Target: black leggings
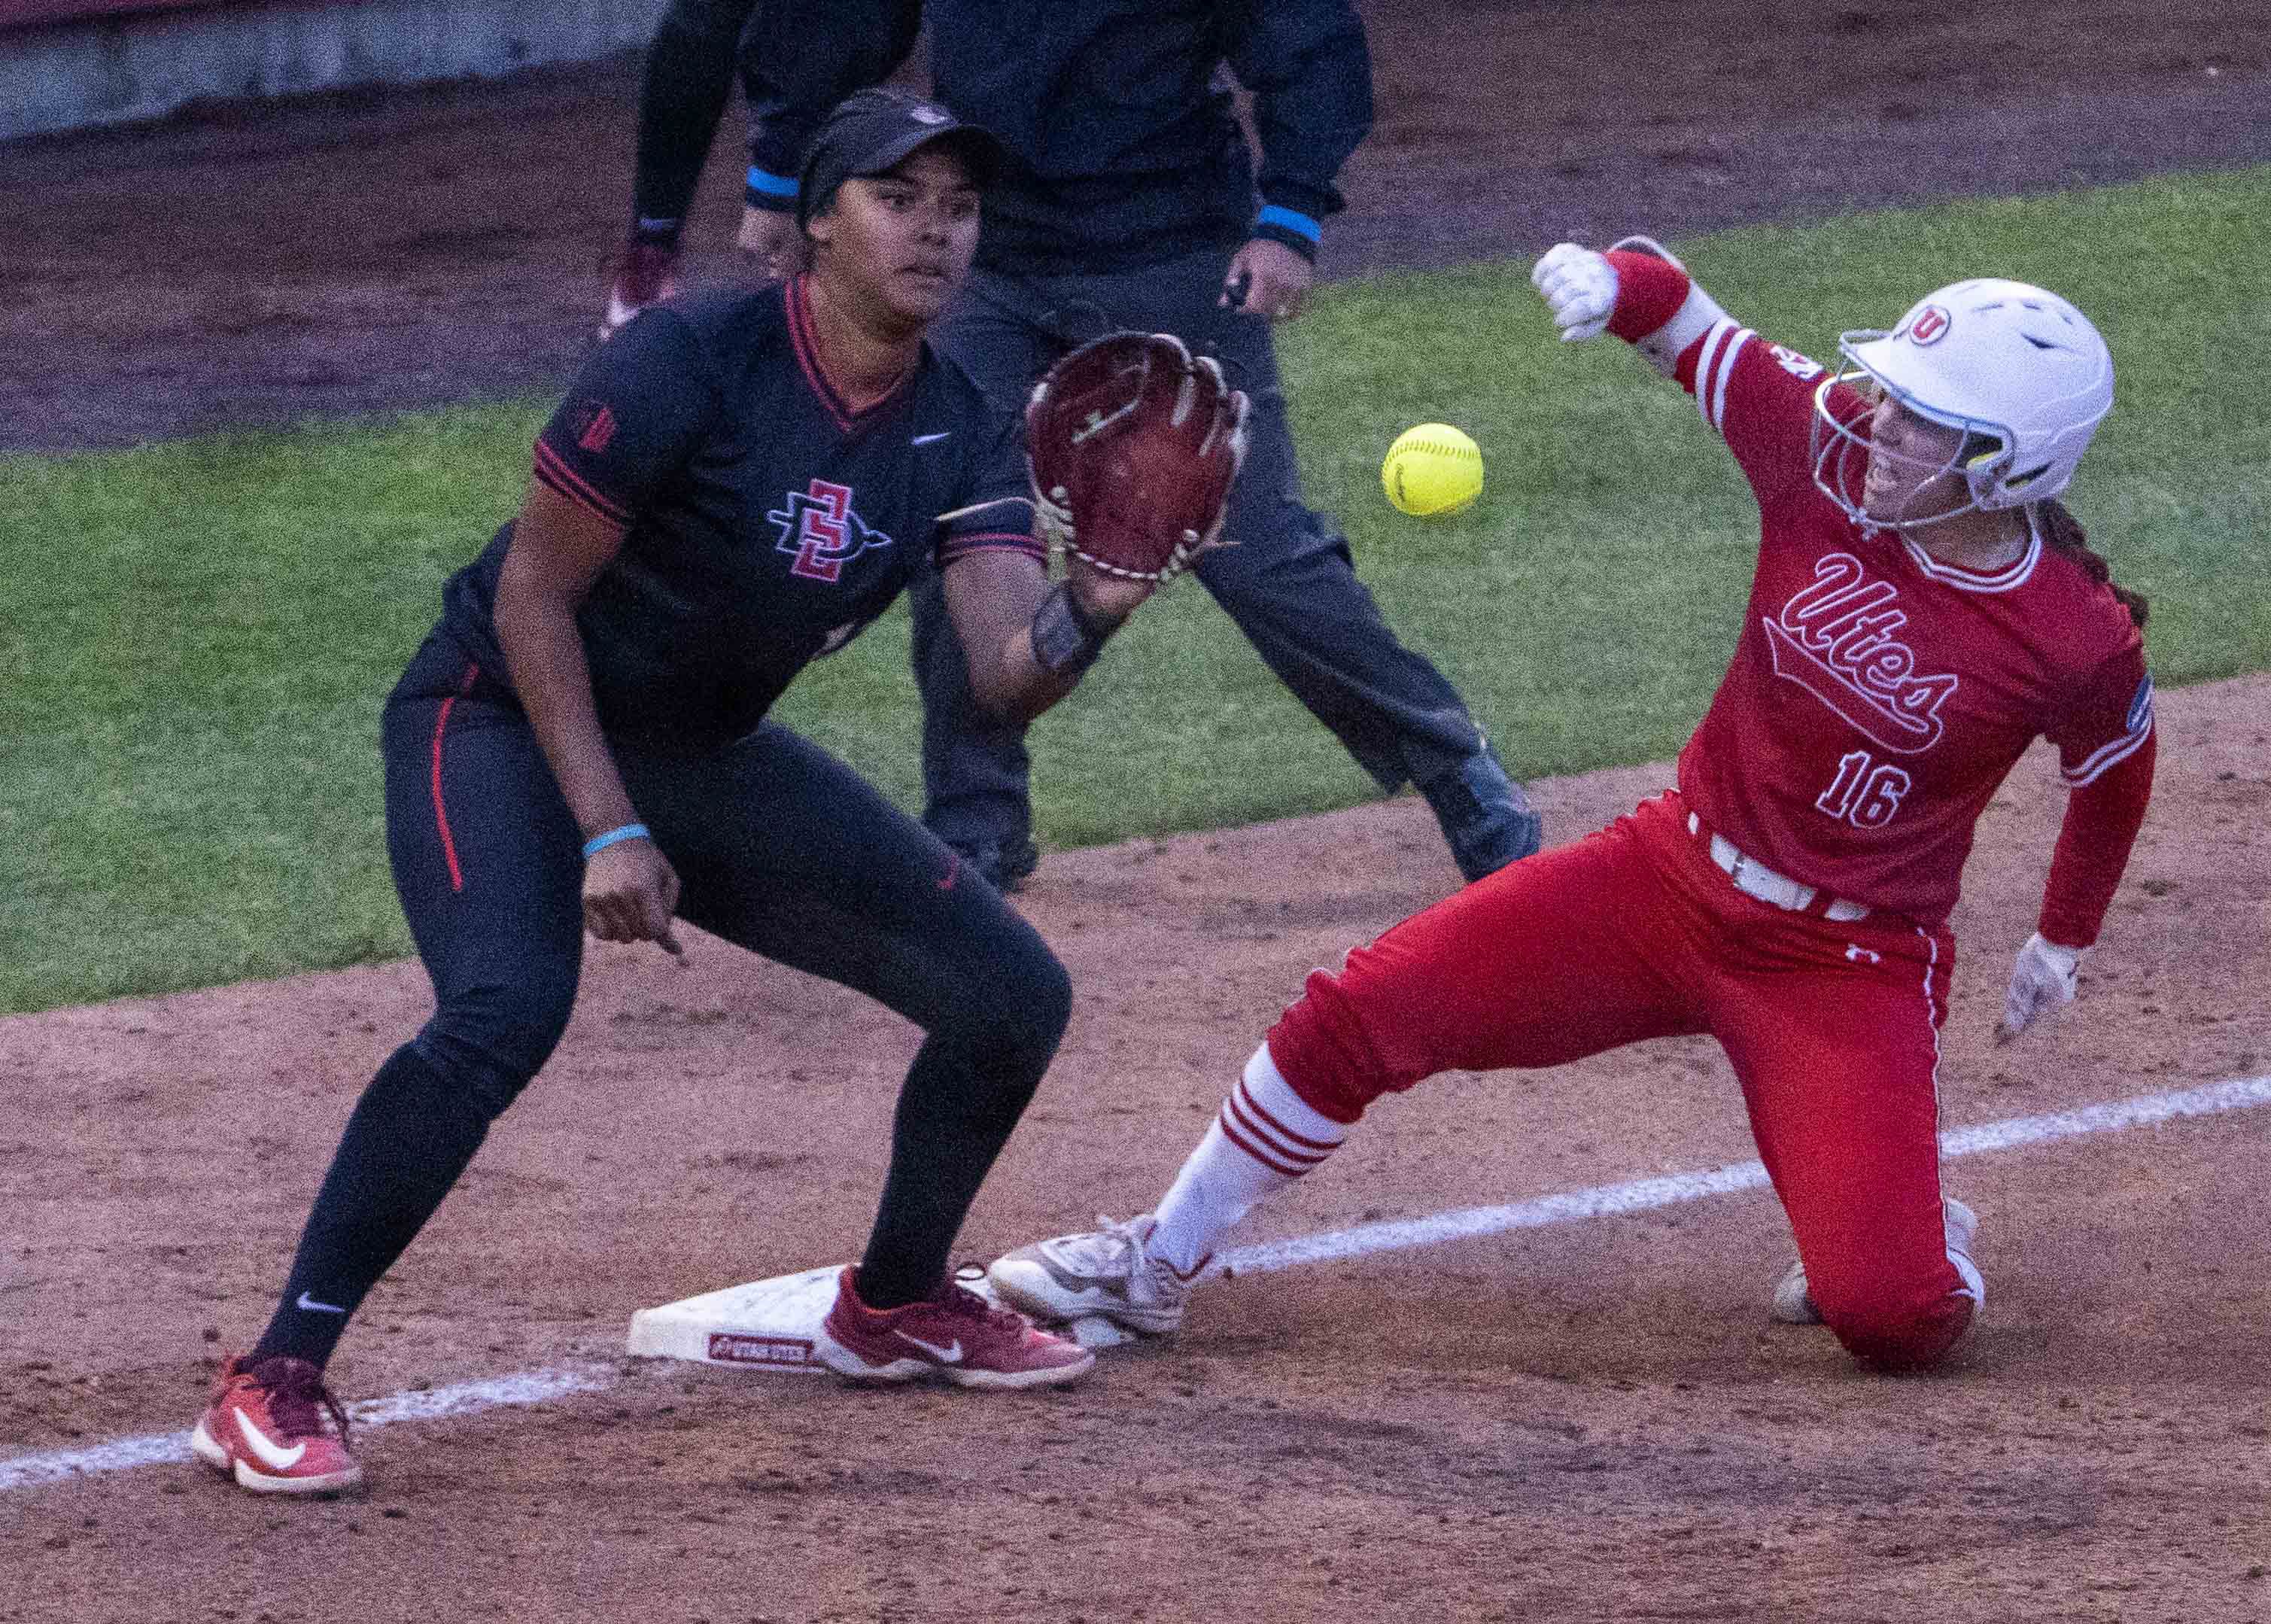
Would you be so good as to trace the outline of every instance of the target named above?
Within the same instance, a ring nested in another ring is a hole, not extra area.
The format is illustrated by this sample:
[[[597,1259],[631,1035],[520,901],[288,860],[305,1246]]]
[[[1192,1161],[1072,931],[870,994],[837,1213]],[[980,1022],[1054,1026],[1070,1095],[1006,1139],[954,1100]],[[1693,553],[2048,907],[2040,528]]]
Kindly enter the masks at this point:
[[[751,951],[868,994],[927,1033],[901,1091],[882,1204],[860,1270],[862,1297],[885,1307],[934,1290],[971,1202],[1052,1060],[1070,1012],[1068,973],[1032,927],[944,846],[841,763],[784,727],[769,724],[722,751],[685,754],[617,742],[614,754],[637,809],[682,880],[680,916]],[[583,953],[581,837],[517,704],[439,633],[419,653],[387,704],[383,726],[390,853],[405,912],[437,995],[433,1018],[383,1067],[358,1106],[309,1218],[281,1306],[257,1350],[326,1360],[348,1315],[435,1211],[500,1115],[548,1058],[568,1022]]]

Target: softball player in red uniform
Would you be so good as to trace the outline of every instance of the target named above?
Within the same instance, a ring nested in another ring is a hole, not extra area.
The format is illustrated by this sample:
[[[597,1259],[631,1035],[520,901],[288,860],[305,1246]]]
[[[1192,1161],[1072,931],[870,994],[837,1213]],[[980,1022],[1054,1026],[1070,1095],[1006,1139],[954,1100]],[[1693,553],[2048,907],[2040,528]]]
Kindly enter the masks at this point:
[[[1322,1164],[1374,1099],[1443,1070],[1548,1067],[1648,1038],[1711,1032],[1739,1078],[1758,1149],[1793,1228],[1800,1258],[1775,1295],[1777,1317],[1824,1320],[1858,1359],[1886,1369],[1931,1367],[1967,1331],[1983,1299],[1969,1211],[1941,1196],[1936,1137],[1938,1045],[1955,946],[1947,923],[1978,815],[2035,736],[2056,741],[2070,799],[2035,935],[2017,954],[2001,1027],[2006,1039],[2074,995],[2075,961],[2094,941],[2148,802],[2155,746],[2142,599],[2115,585],[2059,497],[2111,400],[2111,360],[2097,332],[2068,302],[2009,280],[1967,280],[1928,294],[1891,332],[1847,332],[1835,373],[1733,321],[1657,244],[1635,237],[1605,254],[1563,243],[1532,274],[1566,339],[1619,335],[1687,391],[1747,476],[1761,512],[1760,551],[1739,644],[1706,717],[1679,757],[1678,786],[1599,831],[1483,879],[1307,979],[1152,1215],[1025,1248],[995,1263],[991,1277],[1008,1300],[1053,1319],[1099,1312],[1143,1332],[1173,1330],[1216,1242],[1260,1199]]]

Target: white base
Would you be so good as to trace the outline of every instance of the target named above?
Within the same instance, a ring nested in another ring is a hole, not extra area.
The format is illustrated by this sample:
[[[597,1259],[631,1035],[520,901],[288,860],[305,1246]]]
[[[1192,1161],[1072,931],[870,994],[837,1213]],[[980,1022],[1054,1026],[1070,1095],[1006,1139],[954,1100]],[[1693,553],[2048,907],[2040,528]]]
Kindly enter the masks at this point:
[[[668,1358],[784,1374],[826,1374],[815,1352],[821,1325],[834,1302],[841,1265],[833,1265],[732,1286],[634,1313],[630,1321],[626,1349],[630,1355]],[[1064,1331],[1084,1347],[1101,1350],[1134,1340],[1133,1334],[1100,1317],[1075,1320]],[[957,1282],[998,1306],[1000,1300],[984,1277],[971,1270],[957,1277]]]

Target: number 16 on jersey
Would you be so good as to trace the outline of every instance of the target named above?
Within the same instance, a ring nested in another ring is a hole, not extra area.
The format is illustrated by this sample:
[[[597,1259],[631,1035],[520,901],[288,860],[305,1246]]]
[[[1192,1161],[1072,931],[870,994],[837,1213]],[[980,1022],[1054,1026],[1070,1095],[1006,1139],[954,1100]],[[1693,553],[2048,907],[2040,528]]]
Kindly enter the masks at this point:
[[[1913,781],[1909,774],[1898,766],[1879,762],[1866,750],[1854,750],[1842,757],[1835,778],[1815,802],[1816,808],[1831,817],[1866,830],[1881,827],[1894,816]]]

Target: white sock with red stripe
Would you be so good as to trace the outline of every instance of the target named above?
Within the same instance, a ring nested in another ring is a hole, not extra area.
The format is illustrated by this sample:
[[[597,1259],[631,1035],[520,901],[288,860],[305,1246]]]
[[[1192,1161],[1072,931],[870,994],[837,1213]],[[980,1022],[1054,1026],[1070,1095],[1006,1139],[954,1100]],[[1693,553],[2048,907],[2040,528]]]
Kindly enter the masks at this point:
[[[1295,1181],[1323,1161],[1345,1138],[1348,1128],[1317,1113],[1297,1095],[1276,1066],[1265,1044],[1257,1049],[1203,1138],[1187,1159],[1156,1211],[1157,1224],[1145,1249],[1186,1277],[1203,1266],[1217,1241],[1265,1196]]]

